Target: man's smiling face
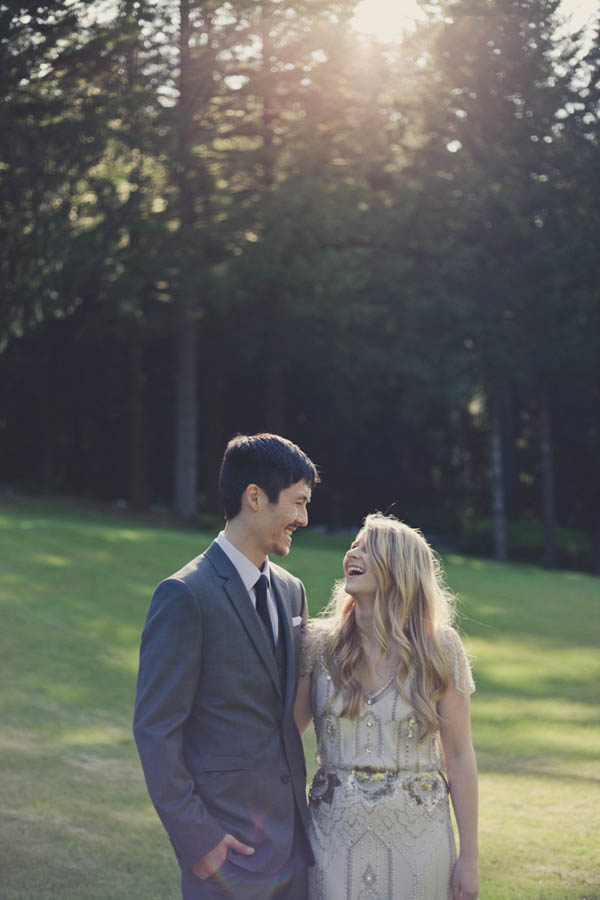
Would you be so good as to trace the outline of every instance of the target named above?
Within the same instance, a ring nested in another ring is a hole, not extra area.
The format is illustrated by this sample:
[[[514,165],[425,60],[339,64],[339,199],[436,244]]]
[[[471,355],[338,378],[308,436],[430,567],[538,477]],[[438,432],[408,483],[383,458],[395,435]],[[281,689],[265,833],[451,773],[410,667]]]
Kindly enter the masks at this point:
[[[271,503],[262,491],[260,510],[255,524],[261,547],[267,555],[272,554],[282,557],[289,553],[292,541],[292,536],[297,528],[306,526],[308,522],[308,513],[307,508],[311,498],[311,488],[306,482],[300,481],[282,490],[276,503]]]

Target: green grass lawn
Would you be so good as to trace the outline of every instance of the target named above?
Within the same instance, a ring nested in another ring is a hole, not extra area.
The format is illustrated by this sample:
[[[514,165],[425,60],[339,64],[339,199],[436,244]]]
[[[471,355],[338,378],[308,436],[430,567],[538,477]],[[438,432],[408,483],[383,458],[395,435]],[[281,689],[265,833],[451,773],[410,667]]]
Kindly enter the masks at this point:
[[[139,636],[154,584],[206,547],[212,536],[49,501],[3,500],[0,504],[0,899],[11,900],[166,900],[179,897],[177,868],[167,839],[148,800],[131,732]],[[474,734],[481,776],[481,900],[563,900],[600,898],[600,720],[600,580],[580,574],[547,572],[533,566],[506,566],[449,554],[445,560],[448,583],[460,594],[461,626],[473,661],[478,690],[473,699]],[[334,578],[338,577],[347,538],[307,533],[298,536],[286,566],[305,581],[314,613],[326,602]],[[314,738],[309,733],[305,741],[309,766],[314,760]]]

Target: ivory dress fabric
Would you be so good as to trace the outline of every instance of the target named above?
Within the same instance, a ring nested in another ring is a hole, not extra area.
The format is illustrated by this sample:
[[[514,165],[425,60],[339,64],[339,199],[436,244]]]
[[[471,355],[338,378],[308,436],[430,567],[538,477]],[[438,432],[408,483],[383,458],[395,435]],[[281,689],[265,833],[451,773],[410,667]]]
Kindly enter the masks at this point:
[[[439,732],[420,741],[415,712],[390,681],[375,694],[364,697],[362,712],[356,721],[339,716],[344,702],[339,695],[330,703],[334,688],[322,654],[323,626],[309,624],[306,630],[303,673],[312,672],[312,698],[319,767],[308,794],[311,817],[310,837],[316,861],[309,871],[309,900],[450,900],[450,878],[456,854],[450,816],[447,785],[443,775]],[[468,659],[457,632],[447,628],[442,636],[457,689],[466,694],[475,690]]]

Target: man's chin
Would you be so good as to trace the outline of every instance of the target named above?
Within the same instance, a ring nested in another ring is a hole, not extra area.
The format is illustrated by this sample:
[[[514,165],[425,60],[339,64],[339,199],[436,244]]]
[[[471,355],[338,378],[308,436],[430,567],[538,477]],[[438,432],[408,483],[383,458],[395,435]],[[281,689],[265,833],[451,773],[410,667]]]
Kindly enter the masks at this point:
[[[278,544],[274,546],[273,551],[277,556],[282,557],[286,556],[290,553],[291,545],[291,541],[290,543]]]

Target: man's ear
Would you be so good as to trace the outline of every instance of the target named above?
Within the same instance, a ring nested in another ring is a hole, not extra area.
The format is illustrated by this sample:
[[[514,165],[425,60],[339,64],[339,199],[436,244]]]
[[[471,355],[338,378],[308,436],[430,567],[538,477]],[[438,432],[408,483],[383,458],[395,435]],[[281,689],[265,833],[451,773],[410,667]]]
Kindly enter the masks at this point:
[[[263,493],[262,489],[254,483],[251,483],[246,486],[243,496],[250,511],[255,512],[259,509]]]

